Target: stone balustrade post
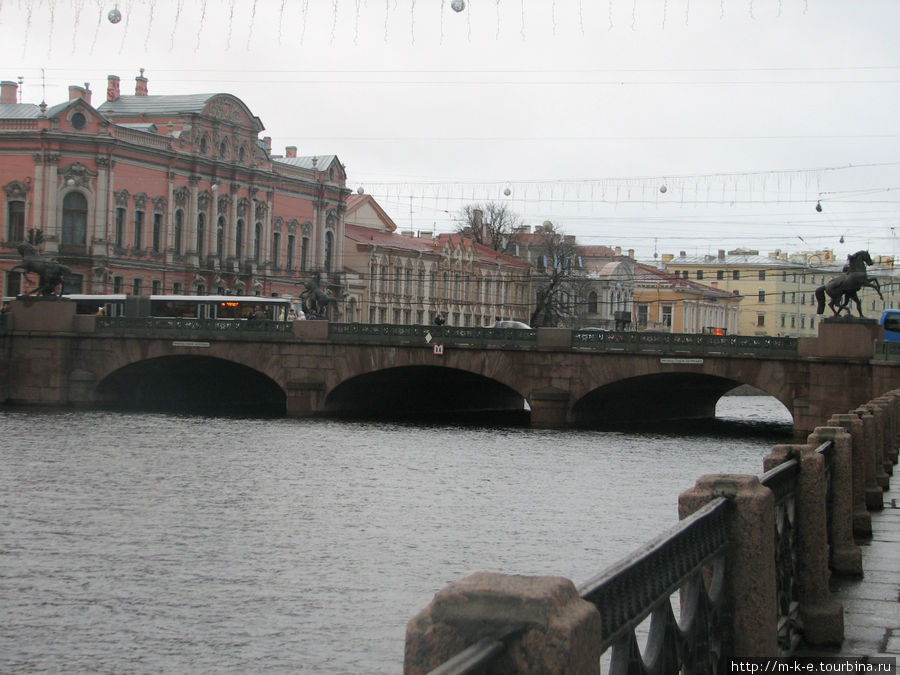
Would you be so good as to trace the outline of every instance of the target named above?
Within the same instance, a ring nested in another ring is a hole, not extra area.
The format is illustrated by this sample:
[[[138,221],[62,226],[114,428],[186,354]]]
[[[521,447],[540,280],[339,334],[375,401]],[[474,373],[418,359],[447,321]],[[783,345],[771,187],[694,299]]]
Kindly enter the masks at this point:
[[[863,424],[858,414],[834,414],[828,422],[829,427],[840,427],[849,433],[852,439],[851,454],[852,489],[852,520],[853,534],[859,537],[870,538],[872,534],[872,528],[871,517],[866,506],[865,485],[865,473],[866,469]]]
[[[875,421],[872,412],[865,407],[860,407],[851,412],[858,415],[863,424],[863,441],[865,464],[865,497],[867,510],[883,510],[883,491],[876,481],[876,462]]]
[[[773,492],[761,484],[757,476],[712,474],[702,476],[694,486],[679,496],[679,517],[683,519],[713,499],[725,496],[731,501],[731,509],[725,581],[732,605],[732,631],[735,657],[754,657],[771,656],[778,653],[777,632],[777,591],[775,557],[775,505]]]
[[[600,673],[601,616],[594,605],[582,599],[571,581],[560,577],[530,577],[478,572],[439,591],[429,605],[407,624],[404,675],[417,675],[428,672],[483,638],[495,636],[522,625],[522,631],[507,644],[507,649],[488,666],[484,673]]]
[[[826,509],[830,508],[830,530],[827,534],[830,545],[830,563],[832,571],[837,574],[849,576],[863,576],[861,550],[854,540],[853,447],[853,437],[841,426],[817,427],[809,437],[809,447],[815,449],[830,440],[833,444],[830,473],[831,479],[830,504],[826,504]]]
[[[893,473],[893,464],[895,460],[892,454],[896,452],[897,443],[895,431],[894,406],[894,402],[893,397],[887,396],[881,396],[872,400],[870,404],[877,407],[881,413],[883,436],[882,450],[881,454],[882,458],[882,469],[884,473],[884,481],[882,487],[886,490],[889,486],[890,477]]]
[[[887,435],[886,414],[883,402],[874,399],[862,406],[871,413],[874,419],[873,450],[873,457],[876,485],[883,491],[889,487],[889,477],[885,470],[885,450],[887,446]]]
[[[831,599],[828,585],[830,574],[828,569],[829,555],[826,503],[825,459],[809,445],[794,445],[775,445],[764,460],[764,470],[768,471],[789,460],[796,459],[800,465],[798,481],[794,494],[797,589],[804,640],[811,645],[838,644],[843,640],[843,607]]]

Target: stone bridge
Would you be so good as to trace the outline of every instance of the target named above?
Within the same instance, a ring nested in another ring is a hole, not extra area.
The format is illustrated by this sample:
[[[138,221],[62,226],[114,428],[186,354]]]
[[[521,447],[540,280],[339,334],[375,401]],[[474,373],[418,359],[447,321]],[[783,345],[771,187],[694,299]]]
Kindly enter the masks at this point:
[[[376,326],[308,321],[288,323],[265,322],[251,330],[245,322],[160,319],[127,319],[76,315],[68,303],[39,300],[13,303],[0,339],[0,370],[4,375],[0,401],[25,405],[110,406],[275,413],[294,416],[327,415],[391,416],[442,413],[506,412],[528,418],[533,426],[580,426],[714,416],[717,399],[738,385],[749,384],[777,398],[792,414],[797,435],[805,434],[824,422],[831,413],[900,386],[900,364],[874,354],[881,329],[873,320],[824,321],[817,339],[756,338],[599,333],[553,329],[514,331],[418,326]]]

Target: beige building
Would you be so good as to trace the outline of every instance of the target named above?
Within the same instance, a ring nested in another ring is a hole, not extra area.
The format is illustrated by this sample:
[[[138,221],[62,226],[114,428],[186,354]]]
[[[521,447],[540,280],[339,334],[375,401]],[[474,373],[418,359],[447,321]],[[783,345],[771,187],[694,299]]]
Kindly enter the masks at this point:
[[[499,253],[462,236],[445,234],[435,237],[429,232],[397,234],[397,225],[370,195],[356,194],[349,197],[344,215],[344,260],[347,292],[343,299],[342,321],[402,324],[429,324],[441,313],[449,326],[491,326],[496,319],[527,321],[530,312],[529,267],[527,263]]]

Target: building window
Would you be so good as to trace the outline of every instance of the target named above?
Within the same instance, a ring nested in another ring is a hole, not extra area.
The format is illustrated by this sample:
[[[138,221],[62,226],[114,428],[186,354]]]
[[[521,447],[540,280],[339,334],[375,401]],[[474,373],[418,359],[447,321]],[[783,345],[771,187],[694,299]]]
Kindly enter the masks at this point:
[[[732,279],[735,280],[739,280],[740,278],[740,271],[738,270],[733,270],[732,273]]]
[[[725,276],[725,274],[724,270],[718,270],[717,273],[717,280],[724,280]]]
[[[763,327],[765,324],[765,315],[761,313],[760,313],[758,314],[757,315],[757,321],[756,325],[759,327]]]
[[[25,240],[25,202],[18,200],[8,202],[7,211],[7,237],[9,242],[21,242]]]
[[[272,239],[272,255],[271,255],[273,267],[278,269],[280,262],[280,232],[273,232]]]
[[[144,211],[140,210],[136,210],[134,216],[134,231],[133,246],[135,250],[141,250],[143,247],[143,237]]]
[[[115,211],[114,240],[114,245],[120,248],[124,247],[124,233],[126,209],[122,207],[118,207]]]
[[[766,299],[766,294],[765,290],[759,290],[758,293],[758,302],[760,303],[764,303]]]
[[[162,225],[162,214],[158,213],[153,213],[152,235],[151,239],[152,251],[158,253],[161,249]]]
[[[221,260],[224,255],[224,234],[225,222],[224,217],[220,216],[217,221],[216,242],[216,254]]]
[[[286,270],[294,270],[295,245],[295,241],[296,239],[295,235],[288,235],[287,241],[286,262]]]
[[[332,262],[334,239],[333,233],[329,231],[325,236],[324,268],[326,272],[332,271]]]
[[[140,295],[142,291],[142,279],[138,278],[134,278],[132,285],[132,295]]]
[[[202,258],[204,251],[205,227],[205,213],[199,213],[197,219],[196,242],[196,249],[198,258]]]
[[[665,326],[671,328],[672,324],[672,309],[673,309],[671,305],[665,305],[661,307],[661,323]]]
[[[124,286],[124,281],[123,277],[119,276],[113,276],[113,294],[122,294]]]
[[[17,296],[22,292],[21,285],[22,274],[18,272],[6,272],[5,278],[6,284],[5,282],[4,296]]]
[[[308,267],[309,261],[309,238],[304,236],[301,240],[300,265],[300,271],[306,271]]]
[[[766,270],[759,270],[758,275],[758,277],[760,281],[764,281],[766,278]]]
[[[253,259],[258,265],[260,262],[262,253],[261,249],[262,245],[262,223],[257,222],[254,229],[254,248]]]
[[[151,295],[158,295],[162,294],[162,286],[160,280],[152,280],[151,285]]]
[[[243,252],[243,233],[244,225],[243,220],[239,219],[236,224],[235,231],[235,256],[238,261],[241,260]]]
[[[174,282],[173,285],[172,291],[174,295],[179,295],[183,294],[183,287],[181,282]]]
[[[703,278],[703,270],[696,270],[696,279],[698,280],[702,280]]]
[[[588,296],[588,314],[598,314],[598,296],[595,291],[591,291]]]
[[[61,244],[84,245],[86,238],[87,212],[87,199],[79,192],[69,192],[63,200],[63,215]]]
[[[649,321],[649,305],[638,305],[636,309],[637,311],[637,320],[638,326],[646,326]]]
[[[183,211],[179,209],[175,211],[174,218],[173,234],[174,236],[174,251],[176,255],[181,255],[183,251],[182,239],[183,227]]]

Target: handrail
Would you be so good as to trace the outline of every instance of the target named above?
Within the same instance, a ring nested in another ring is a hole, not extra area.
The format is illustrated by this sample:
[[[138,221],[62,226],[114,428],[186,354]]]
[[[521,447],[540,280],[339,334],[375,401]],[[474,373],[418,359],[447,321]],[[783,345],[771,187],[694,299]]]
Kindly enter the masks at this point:
[[[189,317],[120,317],[98,316],[96,320],[95,327],[97,332],[103,334],[161,334],[172,335],[205,334],[216,335],[237,333],[259,335],[288,337],[292,335],[292,322],[283,321],[261,320],[253,321],[237,319],[204,319]]]

